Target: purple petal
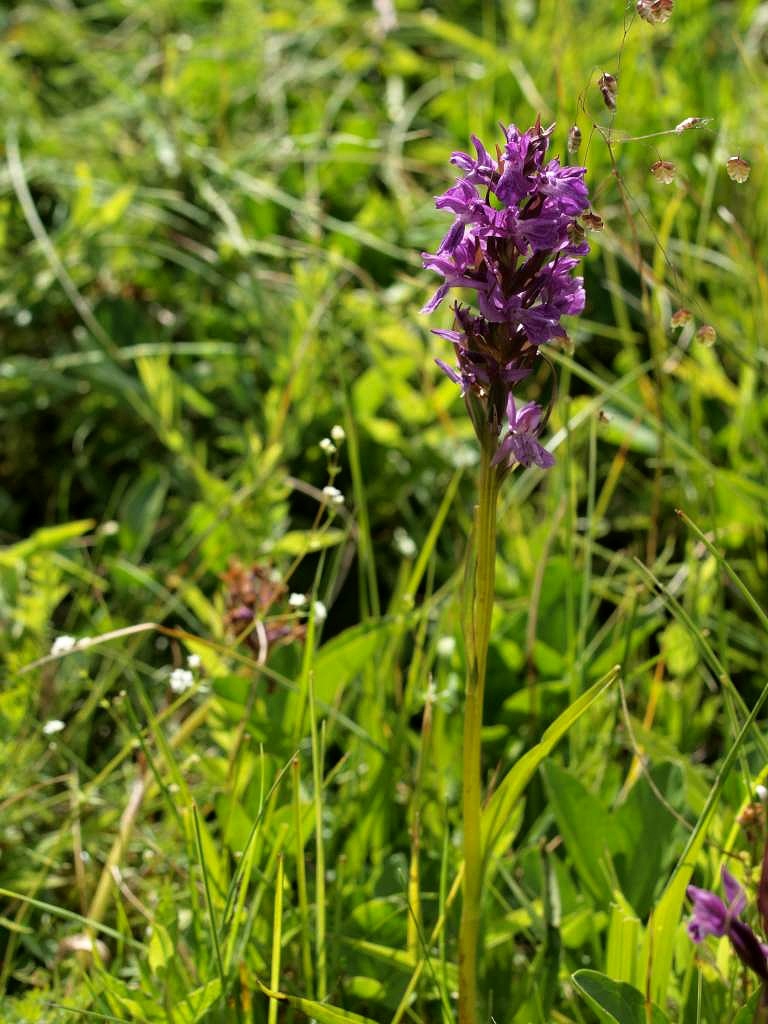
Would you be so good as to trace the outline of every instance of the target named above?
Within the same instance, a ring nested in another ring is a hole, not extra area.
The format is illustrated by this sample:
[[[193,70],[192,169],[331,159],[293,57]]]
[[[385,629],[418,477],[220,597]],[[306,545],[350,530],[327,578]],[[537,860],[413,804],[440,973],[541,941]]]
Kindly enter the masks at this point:
[[[722,883],[728,902],[728,911],[730,916],[738,916],[742,913],[746,906],[746,898],[743,889],[732,875],[731,875],[723,865],[721,872],[721,877]]]
[[[458,331],[439,329],[431,329],[431,333],[444,338],[454,343],[460,343],[463,339],[463,335]]]
[[[458,373],[441,359],[435,358],[435,362],[442,371],[456,384],[462,385],[462,380]]]
[[[542,411],[540,406],[534,402],[529,402],[521,409],[517,415],[517,423],[516,428],[517,432],[534,434],[540,423]]]
[[[445,297],[449,289],[448,284],[443,284],[438,289],[426,305],[419,311],[424,314],[433,312],[438,307]]]
[[[686,891],[693,904],[693,916],[688,927],[689,934],[694,941],[700,942],[709,934],[720,937],[726,933],[728,915],[726,906],[718,896],[710,891],[698,888],[694,886],[688,886]]]
[[[534,465],[544,468],[551,468],[555,463],[554,457],[538,442],[534,435],[526,433],[511,433],[505,441],[507,449],[516,462],[527,467]]]
[[[453,252],[457,246],[463,239],[465,231],[465,225],[462,221],[457,220],[446,235],[438,248],[438,254],[445,252]]]

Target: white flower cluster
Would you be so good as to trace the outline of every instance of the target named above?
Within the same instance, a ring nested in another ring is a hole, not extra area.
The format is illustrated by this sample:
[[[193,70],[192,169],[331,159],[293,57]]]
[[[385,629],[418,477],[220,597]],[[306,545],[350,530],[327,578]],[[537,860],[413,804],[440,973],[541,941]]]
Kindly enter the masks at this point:
[[[54,656],[63,655],[74,649],[77,643],[76,638],[68,635],[63,635],[55,638],[50,650],[50,654]]]
[[[344,505],[344,494],[334,486],[328,485],[323,488],[323,493],[330,501],[333,505]]]
[[[68,635],[62,635],[55,638],[50,650],[50,656],[62,656],[76,650],[81,650],[93,643],[93,639],[89,637],[76,638]]]
[[[176,668],[171,671],[169,679],[171,690],[175,693],[180,694],[191,688],[194,683],[194,675],[192,671],[182,668]]]
[[[336,424],[332,428],[330,432],[330,437],[325,437],[319,442],[319,446],[322,451],[329,456],[335,454],[338,449],[345,439],[346,435],[344,429],[340,425]]]
[[[195,682],[195,671],[201,667],[201,659],[199,655],[195,654],[190,654],[187,658],[187,668],[178,667],[171,670],[169,676],[169,684],[173,693],[178,694],[183,694],[193,686]]]

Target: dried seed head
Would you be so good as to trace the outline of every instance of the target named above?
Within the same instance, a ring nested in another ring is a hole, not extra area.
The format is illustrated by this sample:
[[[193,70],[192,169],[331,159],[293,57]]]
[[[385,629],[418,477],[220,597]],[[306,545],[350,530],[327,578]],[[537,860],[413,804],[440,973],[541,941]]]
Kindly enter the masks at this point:
[[[693,319],[693,314],[688,310],[682,307],[673,313],[670,322],[670,326],[674,329],[683,327]]]
[[[674,181],[676,173],[675,165],[671,162],[663,160],[659,160],[650,166],[650,171],[657,180],[663,184],[670,184]]]
[[[674,131],[679,134],[692,129],[700,127],[706,124],[711,119],[696,116],[692,116],[686,118],[678,124],[675,127]]]
[[[574,221],[568,225],[567,233],[570,244],[578,246],[584,242],[586,237],[584,229],[578,222]]]
[[[593,230],[598,231],[603,229],[604,225],[603,219],[592,211],[591,210],[584,213],[581,218],[581,223],[586,230]]]
[[[605,72],[600,77],[598,84],[600,90],[606,107],[611,111],[615,111],[616,107],[616,97],[618,86],[616,77],[609,73]]]
[[[727,160],[726,169],[729,177],[734,181],[738,183],[743,183],[747,181],[751,172],[751,167],[749,163],[740,156],[732,156]]]
[[[701,344],[707,347],[711,347],[715,342],[717,337],[716,332],[713,326],[708,324],[704,324],[698,328],[695,334],[696,340]]]
[[[568,154],[574,155],[578,150],[582,140],[582,134],[577,124],[573,124],[568,132],[567,145]]]
[[[645,20],[650,24],[654,25],[666,22],[671,16],[674,4],[674,0],[637,0],[636,8],[639,16]]]

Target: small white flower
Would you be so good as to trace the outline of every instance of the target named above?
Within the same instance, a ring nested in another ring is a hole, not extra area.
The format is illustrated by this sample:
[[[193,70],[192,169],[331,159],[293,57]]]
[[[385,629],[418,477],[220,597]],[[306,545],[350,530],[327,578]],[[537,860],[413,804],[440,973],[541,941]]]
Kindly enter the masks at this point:
[[[765,803],[768,799],[768,790],[763,784],[758,784],[755,788],[755,795],[757,799],[761,802]]]
[[[77,640],[73,636],[63,635],[54,639],[50,652],[50,654],[55,656],[65,654],[73,650],[77,645]]]
[[[394,532],[393,540],[395,548],[402,557],[410,559],[416,556],[417,551],[417,547],[414,541],[406,531],[402,527],[398,527]]]
[[[319,446],[322,451],[329,455],[334,454],[337,450],[336,446],[333,442],[329,437],[325,437],[319,442]]]
[[[190,670],[195,670],[201,667],[201,657],[197,654],[190,654],[187,659],[187,665]]]
[[[336,505],[342,505],[344,502],[344,496],[340,490],[330,485],[323,488],[323,494],[330,499],[331,502]]]
[[[307,602],[307,598],[305,594],[295,592],[290,594],[288,601],[289,606],[293,608],[302,608]]]
[[[65,724],[62,720],[50,720],[44,724],[42,732],[43,731],[44,735],[49,736],[57,734],[65,728]]]
[[[345,431],[341,425],[337,424],[331,428],[330,434],[333,440],[337,445],[342,443],[346,437]]]
[[[327,609],[324,603],[320,601],[315,601],[313,606],[315,623],[321,623],[325,621],[327,617]]]
[[[437,654],[441,657],[446,658],[450,658],[453,654],[456,648],[456,639],[452,636],[446,635],[440,637],[437,642],[436,647]]]
[[[179,668],[175,668],[170,674],[170,685],[171,689],[174,693],[181,694],[190,688],[194,682],[194,676],[190,670]]]

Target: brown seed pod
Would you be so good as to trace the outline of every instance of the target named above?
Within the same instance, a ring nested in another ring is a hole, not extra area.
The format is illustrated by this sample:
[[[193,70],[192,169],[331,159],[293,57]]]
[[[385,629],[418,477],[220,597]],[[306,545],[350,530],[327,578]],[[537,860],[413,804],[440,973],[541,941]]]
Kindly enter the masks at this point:
[[[600,90],[606,107],[611,111],[615,111],[616,107],[616,97],[618,86],[616,77],[605,71],[600,77],[598,84]]]
[[[696,116],[692,116],[686,118],[675,126],[674,130],[676,134],[681,134],[686,131],[703,126],[708,123],[711,119]]]
[[[645,20],[650,24],[655,25],[666,22],[671,16],[674,4],[674,0],[637,0],[636,8],[639,16]]]
[[[604,225],[603,219],[592,211],[591,210],[584,213],[581,217],[581,223],[586,230],[590,230],[599,231],[603,229]]]
[[[569,130],[567,142],[567,151],[572,155],[578,151],[582,140],[582,134],[577,124],[573,124]]]
[[[715,329],[712,325],[704,324],[699,327],[696,332],[695,335],[696,340],[701,344],[707,347],[711,347],[715,343],[717,336]]]
[[[670,184],[674,181],[676,174],[676,170],[675,166],[671,161],[659,160],[650,166],[650,171],[657,180],[663,184]]]
[[[731,156],[726,163],[726,168],[728,176],[734,181],[738,183],[743,183],[747,181],[751,172],[751,166],[745,159],[740,156]]]
[[[574,220],[572,223],[568,225],[567,231],[569,240],[572,245],[579,245],[583,243],[586,237],[584,229],[581,224]]]
[[[672,314],[670,321],[670,326],[674,329],[682,327],[689,323],[693,318],[693,314],[688,310],[684,308],[680,308]]]

